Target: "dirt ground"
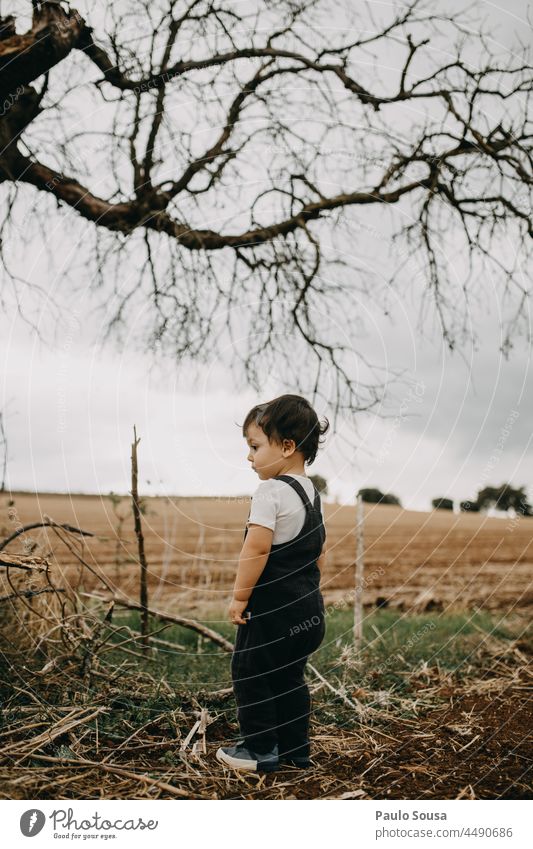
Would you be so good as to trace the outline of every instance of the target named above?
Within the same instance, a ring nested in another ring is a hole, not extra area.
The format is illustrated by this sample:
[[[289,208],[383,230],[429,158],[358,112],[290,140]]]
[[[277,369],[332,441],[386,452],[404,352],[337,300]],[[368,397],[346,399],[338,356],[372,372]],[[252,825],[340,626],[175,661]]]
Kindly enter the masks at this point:
[[[416,721],[394,720],[390,716],[384,732],[350,733],[335,726],[314,728],[314,769],[305,771],[289,770],[264,777],[261,787],[253,787],[262,780],[248,777],[244,780],[256,798],[288,798],[303,799],[338,798],[382,799],[531,798],[531,755],[524,733],[524,728],[531,728],[533,717],[531,701],[524,692],[515,692],[512,701],[508,692],[505,696],[455,694],[451,702]],[[225,798],[235,798],[235,787]]]
[[[240,775],[223,767],[215,758],[216,747],[233,743],[237,734],[233,695],[199,691],[179,693],[161,677],[127,656],[117,673],[96,660],[89,670],[73,656],[31,671],[31,684],[8,688],[0,716],[0,798],[35,799],[123,798],[264,799],[420,799],[531,798],[531,752],[527,734],[532,725],[532,648],[520,635],[531,621],[533,542],[533,519],[503,519],[438,511],[418,513],[391,506],[365,505],[365,606],[398,609],[404,614],[477,608],[515,617],[514,639],[490,635],[480,643],[479,654],[464,662],[456,675],[434,662],[405,668],[406,692],[357,690],[358,714],[315,678],[313,686],[313,769],[302,771],[286,768],[269,775]],[[249,507],[249,499],[174,499],[147,499],[144,517],[150,606],[172,613],[199,613],[227,602]],[[50,527],[25,534],[26,549],[49,555],[56,587],[65,581],[84,591],[102,588],[99,576],[130,597],[138,596],[137,554],[128,499],[114,503],[107,497],[14,494],[0,497],[0,538],[6,538],[20,525],[49,518],[91,531],[95,536],[67,546]],[[322,586],[326,604],[349,598],[354,586],[354,508],[325,504],[328,558]],[[182,753],[180,745],[203,711],[209,716],[201,747]],[[9,545],[11,554],[23,551],[22,537]]]
[[[35,799],[177,798],[202,799],[531,799],[531,751],[527,734],[532,725],[531,678],[523,651],[517,645],[494,651],[492,667],[482,677],[458,684],[431,668],[409,704],[411,717],[402,714],[402,704],[378,709],[366,708],[359,720],[329,698],[327,702],[337,715],[334,722],[321,721],[320,712],[314,712],[311,727],[313,767],[305,771],[286,767],[268,775],[240,774],[224,767],[215,759],[216,748],[235,740],[234,706],[231,697],[221,699],[200,693],[180,700],[180,709],[151,709],[148,722],[143,714],[119,714],[119,698],[101,694],[97,702],[69,706],[69,710],[49,706],[44,711],[30,703],[1,736],[0,765],[0,798]],[[196,720],[200,703],[208,713],[205,753],[181,752],[174,723],[182,727],[181,741]],[[113,734],[107,733],[102,712],[94,728],[95,715],[99,710],[113,715]],[[132,703],[142,704],[142,693],[130,694]],[[315,692],[312,703],[319,704],[323,696]]]

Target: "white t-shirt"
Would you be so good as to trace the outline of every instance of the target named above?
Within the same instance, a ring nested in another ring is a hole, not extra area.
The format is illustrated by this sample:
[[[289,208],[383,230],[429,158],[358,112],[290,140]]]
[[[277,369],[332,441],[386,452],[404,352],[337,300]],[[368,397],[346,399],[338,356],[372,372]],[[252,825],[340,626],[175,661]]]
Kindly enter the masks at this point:
[[[257,524],[268,528],[274,531],[272,543],[276,545],[287,542],[296,537],[304,525],[305,517],[305,508],[301,496],[285,481],[270,479],[261,482],[252,497],[251,508],[247,524]],[[314,501],[315,493],[312,481],[306,475],[289,475],[302,484],[312,505]],[[323,522],[324,520],[323,510],[321,505]]]

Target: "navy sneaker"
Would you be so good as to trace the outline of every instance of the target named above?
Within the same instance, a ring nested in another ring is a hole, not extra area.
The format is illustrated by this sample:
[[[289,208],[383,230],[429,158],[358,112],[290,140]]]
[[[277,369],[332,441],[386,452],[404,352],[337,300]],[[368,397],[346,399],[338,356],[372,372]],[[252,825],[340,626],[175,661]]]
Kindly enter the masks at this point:
[[[277,743],[270,752],[264,753],[257,753],[246,747],[243,741],[239,741],[236,746],[228,747],[222,747],[217,750],[216,755],[217,759],[225,765],[241,771],[262,772],[271,772],[277,770],[279,766],[278,748]]]

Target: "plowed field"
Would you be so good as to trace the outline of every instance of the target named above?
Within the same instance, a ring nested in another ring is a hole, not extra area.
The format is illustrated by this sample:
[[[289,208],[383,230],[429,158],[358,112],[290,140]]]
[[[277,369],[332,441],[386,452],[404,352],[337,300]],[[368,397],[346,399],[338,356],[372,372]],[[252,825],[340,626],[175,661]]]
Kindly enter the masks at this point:
[[[448,511],[416,512],[393,506],[364,505],[365,574],[363,600],[366,605],[398,607],[407,611],[479,606],[491,609],[523,609],[533,602],[533,518],[498,518],[475,514],[454,514]],[[249,507],[249,498],[173,498],[146,498],[143,522],[146,552],[149,566],[149,604],[200,612],[227,604]],[[21,524],[41,521],[44,516],[91,531],[96,536],[84,539],[76,550],[87,564],[126,594],[136,595],[138,584],[137,548],[128,497],[114,504],[108,496],[14,494],[0,498],[0,538],[6,538]],[[326,604],[350,603],[354,588],[355,530],[355,507],[325,504],[328,556],[322,584]],[[23,541],[37,544],[36,552],[53,551],[54,572],[88,591],[101,586],[97,578],[60,539],[52,529],[36,529],[9,544],[10,553],[23,552]]]

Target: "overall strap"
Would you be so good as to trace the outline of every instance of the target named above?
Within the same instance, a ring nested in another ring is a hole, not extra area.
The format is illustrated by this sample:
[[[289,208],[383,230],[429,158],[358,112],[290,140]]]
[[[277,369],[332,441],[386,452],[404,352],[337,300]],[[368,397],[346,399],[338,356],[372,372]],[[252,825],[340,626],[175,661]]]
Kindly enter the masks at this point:
[[[299,495],[304,503],[306,511],[314,509],[313,508],[305,490],[299,481],[295,480],[294,478],[287,475],[280,475],[275,477],[276,480],[282,480],[289,484]],[[318,510],[318,503],[319,495],[315,488],[314,508]]]
[[[245,540],[247,535],[248,529],[248,522],[251,512],[251,510],[249,510],[248,516],[246,521],[244,530],[243,541]]]

